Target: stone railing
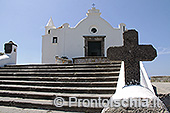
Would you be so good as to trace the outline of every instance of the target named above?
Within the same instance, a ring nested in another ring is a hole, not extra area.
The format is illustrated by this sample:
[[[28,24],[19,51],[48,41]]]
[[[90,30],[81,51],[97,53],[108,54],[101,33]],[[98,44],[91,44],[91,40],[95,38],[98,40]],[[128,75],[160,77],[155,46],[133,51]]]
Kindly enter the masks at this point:
[[[166,76],[153,76],[149,77],[151,78],[151,82],[170,82],[170,76],[168,75]]]
[[[71,58],[73,59],[73,63],[76,64],[89,63],[108,63],[112,62],[108,59],[106,58],[108,57],[99,57],[95,56],[93,57],[85,57]]]

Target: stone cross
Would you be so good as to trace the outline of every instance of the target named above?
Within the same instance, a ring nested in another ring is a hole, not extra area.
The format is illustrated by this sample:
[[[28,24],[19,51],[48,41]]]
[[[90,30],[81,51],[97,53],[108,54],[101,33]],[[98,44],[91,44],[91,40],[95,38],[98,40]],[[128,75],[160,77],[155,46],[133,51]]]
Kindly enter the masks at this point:
[[[140,84],[140,68],[139,61],[150,61],[154,60],[157,55],[156,49],[151,45],[139,45],[138,42],[138,32],[135,30],[127,30],[129,31],[125,31],[123,35],[124,45],[121,47],[112,47],[108,48],[107,52],[107,56],[110,60],[123,61],[124,61],[125,81],[125,85],[136,85]]]

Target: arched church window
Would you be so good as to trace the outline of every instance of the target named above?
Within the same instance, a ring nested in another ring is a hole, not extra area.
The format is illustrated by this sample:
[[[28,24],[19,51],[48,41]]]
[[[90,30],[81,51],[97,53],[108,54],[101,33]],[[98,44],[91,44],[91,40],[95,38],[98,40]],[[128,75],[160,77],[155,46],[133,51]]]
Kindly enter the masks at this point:
[[[48,34],[50,34],[50,30],[48,30]]]
[[[53,39],[52,43],[57,43],[57,37],[53,37]]]

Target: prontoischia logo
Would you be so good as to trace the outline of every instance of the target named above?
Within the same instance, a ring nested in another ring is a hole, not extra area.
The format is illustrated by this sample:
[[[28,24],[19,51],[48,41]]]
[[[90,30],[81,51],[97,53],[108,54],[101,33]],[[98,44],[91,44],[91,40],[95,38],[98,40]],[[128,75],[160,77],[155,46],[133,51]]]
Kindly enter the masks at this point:
[[[149,100],[151,99],[145,98],[137,98],[121,99],[114,100],[108,99],[103,99],[100,97],[93,99],[83,99],[85,98],[81,99],[76,97],[68,97],[67,101],[62,97],[56,97],[54,100],[54,105],[57,107],[69,106],[70,107],[76,106],[77,107],[100,107],[104,108],[109,107],[139,107],[137,108],[142,107],[160,107],[159,102],[159,100],[157,99]],[[151,103],[153,104],[150,104]]]

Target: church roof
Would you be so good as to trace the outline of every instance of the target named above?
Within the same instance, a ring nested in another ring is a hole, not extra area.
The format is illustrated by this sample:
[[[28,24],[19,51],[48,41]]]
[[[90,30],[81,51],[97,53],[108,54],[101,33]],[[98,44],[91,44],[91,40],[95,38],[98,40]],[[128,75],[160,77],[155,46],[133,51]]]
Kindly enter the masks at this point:
[[[54,24],[51,16],[46,26],[50,26],[54,27]]]

